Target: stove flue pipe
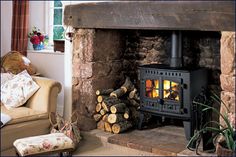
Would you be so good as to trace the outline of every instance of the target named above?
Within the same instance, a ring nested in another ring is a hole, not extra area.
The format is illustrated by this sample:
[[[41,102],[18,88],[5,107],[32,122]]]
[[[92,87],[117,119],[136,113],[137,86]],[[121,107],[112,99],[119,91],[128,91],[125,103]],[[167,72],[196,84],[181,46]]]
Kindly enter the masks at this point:
[[[183,63],[182,62],[182,35],[181,31],[173,31],[172,34],[171,41],[172,45],[171,50],[170,65],[170,67],[176,68],[181,67],[182,67]]]

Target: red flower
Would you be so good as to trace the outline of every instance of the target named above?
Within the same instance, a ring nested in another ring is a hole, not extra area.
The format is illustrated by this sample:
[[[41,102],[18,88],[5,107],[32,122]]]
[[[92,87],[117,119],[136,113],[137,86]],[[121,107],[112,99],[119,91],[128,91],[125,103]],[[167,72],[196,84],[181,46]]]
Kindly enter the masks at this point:
[[[45,36],[41,35],[40,34],[39,39],[42,43],[44,39],[44,37]]]
[[[38,36],[36,35],[35,35],[31,37],[30,40],[32,44],[40,44],[40,40]]]

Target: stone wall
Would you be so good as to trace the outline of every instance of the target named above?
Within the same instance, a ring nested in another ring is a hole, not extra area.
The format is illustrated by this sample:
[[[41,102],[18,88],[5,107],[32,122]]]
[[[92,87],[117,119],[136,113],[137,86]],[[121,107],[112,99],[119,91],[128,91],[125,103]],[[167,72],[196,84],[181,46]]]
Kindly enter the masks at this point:
[[[96,124],[92,117],[95,111],[96,100],[95,93],[97,89],[109,88],[113,88],[116,84],[124,79],[121,73],[122,66],[121,64],[121,57],[123,50],[123,44],[120,33],[116,31],[88,29],[78,29],[75,33],[75,37],[73,40],[73,58],[72,62],[73,66],[73,78],[72,87],[73,93],[72,97],[73,106],[73,110],[77,109],[79,112],[79,127],[83,130],[88,130],[96,128]]]
[[[221,94],[221,98],[225,103],[229,109],[231,113],[235,113],[235,67],[236,69],[235,62],[235,32],[222,32],[221,43],[220,54],[221,52],[221,76],[220,74],[221,86],[222,90]],[[221,113],[225,113],[226,111],[226,107],[225,109],[224,105],[221,105]],[[224,124],[222,120],[221,118],[221,123]]]
[[[139,84],[138,71],[138,66],[146,64],[156,63],[161,64],[169,64],[169,61],[171,49],[171,31],[158,31],[140,30],[135,31],[126,31],[126,49],[124,53],[123,68],[126,75],[130,76],[133,81],[137,82],[136,85],[138,88]],[[219,95],[221,90],[220,87],[220,32],[210,32],[188,31],[182,32],[183,36],[183,60],[184,66],[200,67],[204,67],[208,69],[209,79],[209,88],[215,90]]]

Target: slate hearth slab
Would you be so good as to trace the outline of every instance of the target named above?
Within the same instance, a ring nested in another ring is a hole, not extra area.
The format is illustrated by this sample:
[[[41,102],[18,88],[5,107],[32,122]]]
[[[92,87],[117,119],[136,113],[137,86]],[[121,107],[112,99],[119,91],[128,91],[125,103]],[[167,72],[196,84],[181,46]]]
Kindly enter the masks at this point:
[[[165,127],[159,127],[154,129],[142,130],[136,130],[119,134],[109,137],[108,138],[108,142],[110,143],[128,147],[131,148],[154,153],[160,155],[176,156],[179,153],[186,149],[186,146],[187,142],[184,135],[184,131],[183,128],[172,126],[167,126]]]

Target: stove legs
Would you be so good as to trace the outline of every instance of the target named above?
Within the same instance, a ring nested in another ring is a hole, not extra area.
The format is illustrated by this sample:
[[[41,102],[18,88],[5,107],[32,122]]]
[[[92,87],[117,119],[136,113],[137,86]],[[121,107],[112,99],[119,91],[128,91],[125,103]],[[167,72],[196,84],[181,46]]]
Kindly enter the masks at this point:
[[[139,121],[138,125],[138,129],[141,130],[142,129],[142,125],[144,117],[144,113],[140,112]]]
[[[189,121],[183,121],[184,128],[185,132],[185,136],[187,140],[191,140],[189,139],[193,136],[194,132],[193,124]]]

